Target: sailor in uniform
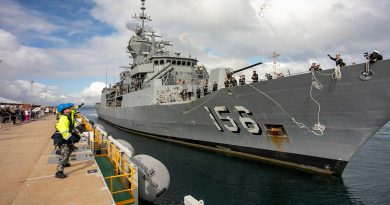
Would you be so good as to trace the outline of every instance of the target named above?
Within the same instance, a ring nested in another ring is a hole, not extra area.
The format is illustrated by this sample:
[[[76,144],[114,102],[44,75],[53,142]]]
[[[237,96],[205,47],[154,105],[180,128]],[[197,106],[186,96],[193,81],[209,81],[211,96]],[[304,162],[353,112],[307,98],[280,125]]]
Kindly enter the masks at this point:
[[[375,50],[373,50],[373,51],[369,56],[368,53],[365,54],[368,61],[369,60],[370,63],[374,63],[380,60],[383,60],[383,57],[379,51]]]
[[[258,75],[255,70],[254,72],[253,70],[253,74],[251,79],[253,80],[253,84],[254,83],[258,82]]]
[[[340,67],[340,68],[345,66],[347,64],[345,64],[340,56],[340,53],[337,53],[335,58],[331,57],[328,53],[328,57],[334,61],[335,61],[336,65],[336,66]]]
[[[236,86],[237,86],[237,81],[235,77],[233,75],[232,77],[232,81],[231,82],[233,87]]]
[[[216,81],[215,81],[213,85],[213,92],[216,91],[217,91],[218,87],[218,85]]]
[[[240,76],[239,83],[240,85],[244,85],[245,83],[245,75],[241,75],[243,76]]]

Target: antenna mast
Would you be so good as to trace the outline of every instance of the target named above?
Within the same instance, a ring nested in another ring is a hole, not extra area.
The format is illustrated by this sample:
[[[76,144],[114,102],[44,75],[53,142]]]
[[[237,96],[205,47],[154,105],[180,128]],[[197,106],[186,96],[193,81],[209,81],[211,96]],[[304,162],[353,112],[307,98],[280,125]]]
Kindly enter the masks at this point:
[[[277,51],[274,51],[273,53],[272,60],[273,58],[273,63],[272,67],[275,74],[277,73],[277,68],[276,70],[277,64],[277,58],[281,55],[275,52]]]
[[[136,32],[136,34],[140,36],[144,36],[145,34],[145,32],[152,32],[152,29],[149,27],[145,27],[145,22],[148,21],[152,21],[152,20],[145,12],[146,7],[145,6],[145,0],[141,0],[142,5],[141,6],[141,13],[137,15],[136,13],[134,16],[131,16],[135,19],[141,20],[141,27],[138,25],[130,25],[132,24],[128,23],[128,29]]]

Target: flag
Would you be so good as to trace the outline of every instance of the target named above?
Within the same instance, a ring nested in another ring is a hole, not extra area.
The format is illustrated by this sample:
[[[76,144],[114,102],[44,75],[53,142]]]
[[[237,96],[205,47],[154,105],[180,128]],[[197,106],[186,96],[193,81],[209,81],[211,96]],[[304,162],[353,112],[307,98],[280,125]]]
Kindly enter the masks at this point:
[[[184,41],[188,41],[189,40],[189,36],[187,32],[183,32],[185,33],[181,33],[179,36],[179,40]]]

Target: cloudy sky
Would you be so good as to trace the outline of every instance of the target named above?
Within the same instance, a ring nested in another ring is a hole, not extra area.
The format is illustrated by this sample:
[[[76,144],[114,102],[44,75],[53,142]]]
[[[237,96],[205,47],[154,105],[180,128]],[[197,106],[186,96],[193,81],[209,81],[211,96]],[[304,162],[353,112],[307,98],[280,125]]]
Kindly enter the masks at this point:
[[[332,67],[334,63],[325,56],[339,52],[348,65],[353,62],[360,63],[364,61],[363,53],[375,49],[381,51],[386,59],[390,51],[389,45],[390,23],[390,1],[386,0],[330,0],[326,1],[314,0],[180,0],[146,0],[147,13],[153,20],[149,25],[165,39],[171,41],[176,46],[170,49],[197,57],[200,64],[204,64],[208,70],[218,67],[229,67],[237,69],[261,61],[266,64],[255,68],[261,75],[272,70],[271,65],[273,51],[279,52],[278,69],[282,72],[298,72],[307,70],[311,62],[320,63],[324,69]],[[135,13],[139,13],[140,1],[135,0],[0,0],[0,97],[26,102],[55,104],[69,101],[93,104],[100,99],[100,92],[106,83],[106,66],[108,83],[113,83],[123,69],[118,67],[130,63],[126,49],[127,43],[133,33],[126,28],[126,22],[134,22],[131,17]],[[180,40],[179,35],[188,34],[191,50],[187,42]]]

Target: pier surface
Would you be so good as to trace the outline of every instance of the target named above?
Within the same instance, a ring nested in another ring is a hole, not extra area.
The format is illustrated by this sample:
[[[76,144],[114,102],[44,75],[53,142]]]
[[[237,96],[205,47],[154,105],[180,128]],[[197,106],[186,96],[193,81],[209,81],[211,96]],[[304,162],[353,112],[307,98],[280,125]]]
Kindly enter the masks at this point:
[[[48,116],[39,120],[17,126],[13,126],[1,129],[0,130],[0,204],[70,204],[74,205],[79,204],[114,204],[113,199],[104,181],[101,173],[94,158],[84,159],[75,156],[79,154],[91,152],[87,149],[83,149],[75,153],[71,159],[71,167],[66,167],[64,173],[69,176],[64,179],[58,179],[54,177],[56,170],[56,163],[49,163],[51,159],[57,159],[53,151],[54,147],[52,143],[51,136],[55,129],[55,116]],[[76,146],[86,148],[86,143],[80,143]]]

